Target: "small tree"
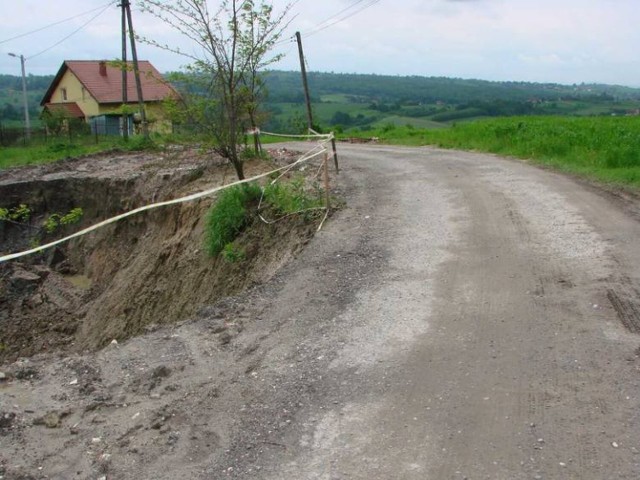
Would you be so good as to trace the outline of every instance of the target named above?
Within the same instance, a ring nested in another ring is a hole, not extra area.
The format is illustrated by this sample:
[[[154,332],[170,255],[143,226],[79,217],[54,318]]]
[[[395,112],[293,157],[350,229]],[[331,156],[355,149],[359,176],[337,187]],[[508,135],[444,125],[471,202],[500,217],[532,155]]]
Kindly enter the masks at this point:
[[[259,71],[280,59],[279,55],[268,56],[287,25],[285,21],[286,13],[290,6],[285,7],[284,13],[274,15],[272,6],[263,0],[223,0],[215,14],[210,14],[207,0],[140,0],[143,9],[165,22],[196,43],[202,52],[202,56],[197,56],[166,45],[162,45],[151,39],[143,38],[145,42],[188,57],[192,62],[189,68],[192,78],[204,83],[196,94],[191,94],[186,100],[191,116],[203,125],[212,136],[215,142],[214,150],[232,163],[239,179],[244,179],[243,162],[239,153],[244,135],[245,128],[249,125],[256,127],[263,84],[259,77]]]

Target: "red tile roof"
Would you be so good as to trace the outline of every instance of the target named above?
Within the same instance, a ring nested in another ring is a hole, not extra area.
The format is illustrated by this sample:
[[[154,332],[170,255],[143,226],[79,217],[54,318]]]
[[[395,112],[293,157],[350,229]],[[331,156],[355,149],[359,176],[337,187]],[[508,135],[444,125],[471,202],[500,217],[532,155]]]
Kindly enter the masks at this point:
[[[111,103],[122,103],[122,72],[119,66],[107,61],[65,61],[58,72],[41,103],[43,105],[50,101],[51,97],[64,73],[69,70],[74,74],[87,90],[100,104]],[[144,101],[159,101],[171,95],[178,95],[171,85],[163,79],[161,75],[149,61],[138,61]],[[127,103],[133,103],[138,101],[132,62],[127,62]]]
[[[44,108],[54,113],[57,112],[63,112],[67,116],[74,118],[84,118],[85,115],[76,102],[71,103],[57,103],[59,104],[51,103],[44,104]]]

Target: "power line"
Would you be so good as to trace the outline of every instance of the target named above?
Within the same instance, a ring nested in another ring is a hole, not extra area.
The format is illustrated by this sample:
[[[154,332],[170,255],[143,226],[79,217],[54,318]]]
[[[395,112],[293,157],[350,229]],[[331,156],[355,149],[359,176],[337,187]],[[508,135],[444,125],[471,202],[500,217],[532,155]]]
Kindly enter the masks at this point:
[[[73,16],[44,26],[39,28],[16,36],[0,41],[0,44],[3,44],[13,40],[17,39],[45,30],[49,28],[89,14],[92,13],[113,3],[113,0],[111,2],[102,5],[93,9]]]
[[[314,35],[352,17],[370,7],[380,2],[380,0],[357,0],[357,1],[341,11],[333,15],[309,31],[304,33],[304,37],[308,37]],[[353,8],[362,3],[365,3],[354,11],[348,12]]]
[[[356,0],[356,1],[345,8],[334,14],[325,19],[321,22],[311,29],[311,31],[315,30],[323,26],[331,21],[335,18],[351,9],[359,4],[363,3],[366,0]]]
[[[347,19],[380,2],[380,0],[356,0],[356,1],[338,12],[328,17],[306,32],[301,33],[303,37],[308,37],[328,28]],[[296,40],[294,35],[285,39],[278,41],[273,45],[278,45],[286,43],[294,43]],[[366,3],[356,10],[352,12],[348,11],[365,2]]]
[[[59,45],[78,32],[86,27],[90,23],[97,18],[109,8],[113,4],[109,3],[99,13],[92,17],[86,22],[78,28],[68,35],[66,36],[56,43],[37,53],[26,58],[31,59],[44,53],[50,50]]]

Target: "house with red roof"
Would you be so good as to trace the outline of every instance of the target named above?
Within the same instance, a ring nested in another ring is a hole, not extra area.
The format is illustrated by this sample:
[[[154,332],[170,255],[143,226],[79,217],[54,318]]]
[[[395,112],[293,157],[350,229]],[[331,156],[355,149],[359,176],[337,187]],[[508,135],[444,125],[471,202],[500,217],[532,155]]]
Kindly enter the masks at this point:
[[[82,119],[89,124],[94,133],[120,135],[123,131],[122,122],[123,108],[122,69],[120,64],[103,61],[64,61],[41,102],[45,112],[61,114],[68,118]],[[163,101],[169,97],[177,98],[179,94],[162,76],[149,61],[138,61],[139,66],[143,100],[150,131],[166,132],[171,130],[171,123],[168,119],[163,108]],[[130,112],[129,130],[131,134],[140,120],[138,97],[132,63],[128,62],[126,70],[127,80],[127,99],[125,111]]]

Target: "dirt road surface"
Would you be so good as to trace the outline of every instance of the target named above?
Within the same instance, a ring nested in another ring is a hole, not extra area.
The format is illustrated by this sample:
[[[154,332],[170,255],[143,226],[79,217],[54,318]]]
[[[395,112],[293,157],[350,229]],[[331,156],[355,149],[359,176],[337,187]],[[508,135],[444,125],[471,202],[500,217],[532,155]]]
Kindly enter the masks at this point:
[[[487,155],[433,149],[345,145],[340,148],[342,170],[337,187],[348,201],[299,256],[267,283],[240,297],[203,309],[199,317],[170,329],[161,329],[97,353],[54,361],[40,356],[27,363],[38,373],[29,382],[4,385],[5,409],[25,422],[10,445],[0,436],[5,465],[38,478],[173,478],[282,480],[493,479],[640,479],[640,204],[633,198],[604,192],[569,178],[515,161]],[[42,414],[52,410],[63,414],[56,429],[29,425],[31,411]],[[93,374],[91,398],[77,390]]]

